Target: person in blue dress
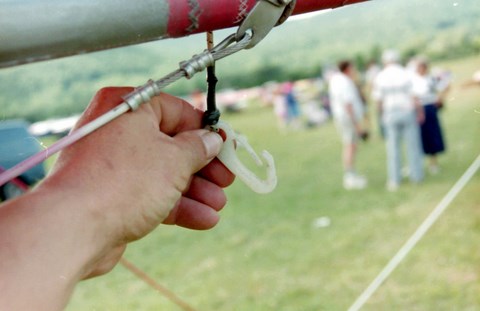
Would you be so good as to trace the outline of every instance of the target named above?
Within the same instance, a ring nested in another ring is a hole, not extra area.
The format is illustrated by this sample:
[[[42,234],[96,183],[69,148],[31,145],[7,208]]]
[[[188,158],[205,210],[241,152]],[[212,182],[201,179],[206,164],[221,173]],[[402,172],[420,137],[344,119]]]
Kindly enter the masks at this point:
[[[437,155],[445,151],[446,147],[442,128],[438,113],[439,109],[443,107],[444,98],[448,89],[448,84],[440,83],[434,76],[430,74],[428,62],[425,58],[418,58],[416,64],[416,70],[412,77],[413,92],[417,101],[423,106],[425,118],[420,127],[423,150],[428,159],[428,169],[431,174],[437,174],[439,170]]]

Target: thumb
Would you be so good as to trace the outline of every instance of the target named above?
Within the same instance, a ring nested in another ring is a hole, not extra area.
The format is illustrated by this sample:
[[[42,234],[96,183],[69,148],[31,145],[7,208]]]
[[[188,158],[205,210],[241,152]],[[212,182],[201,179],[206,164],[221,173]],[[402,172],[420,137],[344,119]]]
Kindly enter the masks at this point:
[[[199,130],[187,131],[179,133],[174,138],[186,158],[185,160],[192,172],[197,172],[205,166],[216,156],[217,156],[221,149],[223,144],[223,138],[217,133],[202,129]]]

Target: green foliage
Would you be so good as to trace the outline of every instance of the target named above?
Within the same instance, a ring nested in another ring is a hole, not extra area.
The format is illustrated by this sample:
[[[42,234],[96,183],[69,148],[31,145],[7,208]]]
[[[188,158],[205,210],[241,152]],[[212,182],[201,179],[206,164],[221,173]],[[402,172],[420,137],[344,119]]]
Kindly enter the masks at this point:
[[[425,0],[376,0],[337,9],[313,18],[297,21],[289,21],[276,28],[255,48],[241,52],[218,63],[219,88],[241,88],[259,85],[271,80],[284,81],[319,76],[324,66],[334,64],[341,58],[352,58],[361,69],[372,59],[378,60],[383,49],[393,47],[399,49],[405,58],[418,54],[424,54],[435,60],[456,58],[480,53],[480,6],[476,5],[476,0],[451,1]],[[40,63],[0,70],[0,112],[2,118],[25,118],[34,121],[56,116],[65,116],[81,112],[99,87],[111,85],[141,85],[151,78],[156,79],[176,69],[179,62],[204,49],[205,39],[203,34],[179,39],[171,39]],[[184,96],[197,89],[205,90],[205,75],[199,74],[191,80],[179,82],[165,90],[171,93]],[[229,34],[232,30],[216,32],[217,41]]]

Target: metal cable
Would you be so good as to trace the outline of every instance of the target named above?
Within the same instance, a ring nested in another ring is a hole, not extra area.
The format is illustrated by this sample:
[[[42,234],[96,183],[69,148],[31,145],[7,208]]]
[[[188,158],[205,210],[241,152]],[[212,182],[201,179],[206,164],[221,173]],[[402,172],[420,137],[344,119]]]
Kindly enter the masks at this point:
[[[180,68],[163,77],[155,82],[151,80],[136,89],[124,97],[124,102],[96,119],[95,119],[69,134],[56,142],[49,147],[39,152],[0,174],[0,187],[14,178],[42,162],[52,155],[67,147],[128,111],[137,109],[143,103],[147,102],[154,96],[159,95],[162,89],[180,79],[184,77],[190,78],[195,74],[201,71],[218,60],[235,53],[245,48],[251,40],[251,36],[246,34],[239,42],[233,42],[234,35],[229,36],[225,41],[219,44],[220,48],[214,49],[211,52],[207,50],[198,55],[194,55],[191,59],[180,63]]]
[[[213,52],[212,53],[215,60],[219,60],[225,57],[233,54],[241,50],[245,49],[245,48],[250,42],[252,38],[252,36],[248,34],[245,34],[243,38],[234,45],[230,46],[227,46],[226,48]]]
[[[175,71],[166,76],[163,77],[155,82],[155,83],[158,87],[158,88],[162,89],[173,83],[182,78],[186,76],[184,71],[180,69],[179,69]]]

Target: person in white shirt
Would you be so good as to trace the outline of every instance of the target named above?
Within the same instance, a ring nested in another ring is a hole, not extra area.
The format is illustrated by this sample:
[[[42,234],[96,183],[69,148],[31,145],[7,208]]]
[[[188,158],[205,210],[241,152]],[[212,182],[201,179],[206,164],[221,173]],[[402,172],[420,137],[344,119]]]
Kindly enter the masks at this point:
[[[384,65],[383,70],[379,73],[375,79],[373,93],[373,97],[378,104],[378,108],[381,115],[386,137],[387,167],[388,176],[387,189],[391,191],[397,190],[401,181],[401,169],[402,165],[401,156],[401,151],[402,143],[404,143],[407,151],[409,174],[410,180],[415,183],[421,182],[424,176],[423,167],[423,154],[421,145],[419,125],[423,122],[424,117],[423,110],[418,103],[414,100],[412,89],[411,74],[403,67],[399,63],[399,56],[397,52],[392,50],[388,50],[383,53],[382,58]]]
[[[354,65],[349,61],[343,61],[339,63],[339,72],[334,73],[329,82],[329,92],[330,102],[334,119],[341,135],[343,145],[343,149],[342,153],[344,174],[343,183],[345,189],[361,189],[366,187],[367,183],[366,178],[357,174],[355,168],[355,160],[357,152],[357,147],[359,138],[367,139],[368,134],[362,125],[365,115],[365,106],[357,86],[354,81],[356,71]]]

